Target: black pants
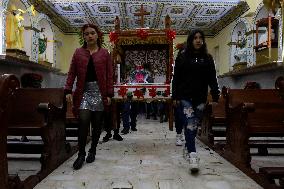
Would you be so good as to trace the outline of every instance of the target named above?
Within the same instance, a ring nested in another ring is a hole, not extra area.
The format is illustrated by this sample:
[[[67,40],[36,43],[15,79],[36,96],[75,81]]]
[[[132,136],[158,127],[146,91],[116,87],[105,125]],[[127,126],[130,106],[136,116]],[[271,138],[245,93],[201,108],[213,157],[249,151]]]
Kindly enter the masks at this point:
[[[157,104],[157,102],[149,102],[151,103],[146,102],[146,114],[147,118],[151,118],[149,117],[152,116],[155,118],[156,118],[158,109]]]
[[[107,133],[111,134],[112,126],[112,113],[109,111],[105,111],[104,114],[104,129]],[[116,112],[118,112],[117,117],[117,129],[114,130],[114,134],[118,134],[119,133],[120,123],[120,117],[119,110]]]
[[[96,111],[84,110],[80,110],[79,115],[79,125],[78,140],[79,152],[79,156],[81,155],[85,156],[86,154],[85,149],[87,138],[88,133],[90,125],[91,122],[92,130],[92,142],[91,147],[89,151],[91,153],[96,153],[96,149],[100,136],[102,127],[103,115],[103,111]]]

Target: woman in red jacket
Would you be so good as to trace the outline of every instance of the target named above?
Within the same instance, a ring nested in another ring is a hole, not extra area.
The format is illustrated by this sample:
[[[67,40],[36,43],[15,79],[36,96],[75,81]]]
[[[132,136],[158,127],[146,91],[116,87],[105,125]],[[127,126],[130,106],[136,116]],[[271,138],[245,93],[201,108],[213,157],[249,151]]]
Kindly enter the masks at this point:
[[[73,94],[73,114],[79,118],[79,131],[78,140],[79,152],[78,157],[73,164],[73,168],[76,170],[81,168],[85,160],[86,153],[85,149],[88,130],[90,123],[92,124],[92,144],[85,162],[90,163],[95,160],[96,148],[101,133],[103,114],[104,109],[108,108],[111,102],[111,98],[113,95],[113,71],[111,57],[107,50],[101,47],[102,41],[102,35],[97,26],[91,24],[87,24],[82,27],[82,32],[84,40],[84,44],[81,48],[75,49],[65,85],[66,98],[72,101],[72,88],[76,77],[76,88]]]

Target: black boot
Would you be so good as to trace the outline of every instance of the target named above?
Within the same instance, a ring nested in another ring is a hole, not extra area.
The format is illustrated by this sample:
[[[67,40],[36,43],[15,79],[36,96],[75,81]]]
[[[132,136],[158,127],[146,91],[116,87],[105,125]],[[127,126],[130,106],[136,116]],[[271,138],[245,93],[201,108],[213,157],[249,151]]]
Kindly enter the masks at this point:
[[[95,158],[96,154],[95,153],[91,153],[89,152],[87,157],[86,160],[87,163],[91,163],[95,161]]]
[[[135,127],[131,127],[132,132],[133,131],[137,131],[137,128]]]
[[[113,139],[118,141],[122,141],[124,139],[117,133],[116,133],[113,135]]]
[[[80,169],[82,167],[85,160],[85,155],[78,155],[78,156],[74,163],[73,164],[73,168],[76,170]]]
[[[120,132],[123,134],[124,134],[124,135],[129,133],[129,129],[125,128],[122,128],[124,129]]]
[[[103,138],[103,142],[108,142],[109,140],[112,136],[112,134],[111,133],[107,133]]]

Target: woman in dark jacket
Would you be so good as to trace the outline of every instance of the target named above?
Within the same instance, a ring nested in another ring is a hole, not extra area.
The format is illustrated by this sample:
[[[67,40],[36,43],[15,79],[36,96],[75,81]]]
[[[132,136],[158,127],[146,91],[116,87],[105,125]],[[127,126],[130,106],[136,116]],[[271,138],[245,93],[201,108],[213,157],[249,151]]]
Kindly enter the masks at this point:
[[[201,30],[194,30],[189,34],[186,47],[177,57],[175,63],[172,87],[172,98],[177,106],[177,110],[180,115],[182,124],[184,125],[185,138],[186,142],[185,146],[186,156],[190,163],[190,167],[191,171],[198,171],[198,164],[199,160],[196,153],[195,143],[195,139],[197,132],[197,127],[201,120],[204,107],[207,100],[208,86],[210,87],[213,101],[218,103],[219,93],[219,89],[216,76],[216,72],[213,58],[207,51],[204,34]]]
[[[79,118],[79,133],[78,138],[79,152],[78,157],[72,166],[76,170],[81,168],[85,160],[86,153],[85,149],[88,130],[90,123],[92,124],[92,144],[85,162],[90,163],[95,160],[96,148],[98,141],[100,137],[103,118],[103,111],[110,105],[113,94],[113,70],[111,57],[107,50],[101,47],[102,35],[97,26],[91,24],[87,24],[82,27],[82,32],[84,40],[84,45],[80,48],[76,49],[74,53],[68,74],[65,89],[67,99],[72,100],[72,88],[76,77],[76,88],[73,94],[73,114]]]

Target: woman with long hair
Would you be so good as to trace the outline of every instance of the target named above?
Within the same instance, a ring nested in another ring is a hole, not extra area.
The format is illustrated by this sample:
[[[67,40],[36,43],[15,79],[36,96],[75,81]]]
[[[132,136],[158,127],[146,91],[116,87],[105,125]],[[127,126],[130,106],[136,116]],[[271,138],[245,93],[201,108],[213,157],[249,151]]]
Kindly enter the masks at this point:
[[[73,114],[78,118],[79,122],[78,143],[79,149],[78,158],[74,161],[73,167],[75,170],[80,169],[85,161],[86,154],[85,149],[89,125],[92,124],[92,144],[85,162],[90,163],[95,161],[96,149],[100,137],[103,120],[103,110],[109,108],[111,101],[111,97],[113,97],[113,70],[111,57],[107,50],[101,47],[102,43],[102,34],[97,26],[92,24],[87,24],[82,27],[82,32],[84,43],[82,47],[76,49],[73,55],[65,86],[66,98],[73,102]],[[72,96],[72,90],[75,79],[77,79],[75,91]]]
[[[180,116],[181,120],[180,121],[184,128],[185,138],[186,141],[185,146],[185,158],[190,161],[190,171],[198,171],[199,169],[198,165],[199,159],[196,152],[195,139],[197,132],[197,128],[202,118],[204,106],[207,100],[208,86],[210,87],[213,101],[218,102],[220,92],[217,81],[214,61],[211,55],[207,51],[207,46],[206,46],[204,33],[200,30],[194,30],[188,35],[186,48],[177,56],[175,63],[172,87],[172,97],[177,107],[177,112]]]

